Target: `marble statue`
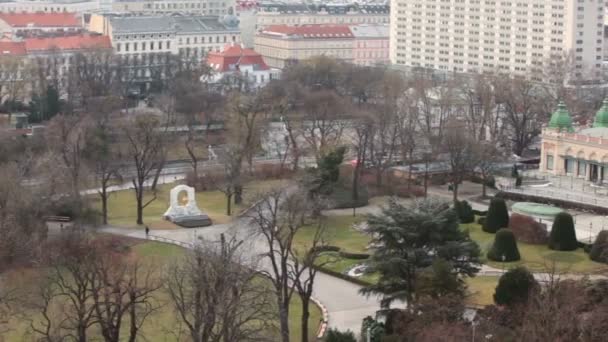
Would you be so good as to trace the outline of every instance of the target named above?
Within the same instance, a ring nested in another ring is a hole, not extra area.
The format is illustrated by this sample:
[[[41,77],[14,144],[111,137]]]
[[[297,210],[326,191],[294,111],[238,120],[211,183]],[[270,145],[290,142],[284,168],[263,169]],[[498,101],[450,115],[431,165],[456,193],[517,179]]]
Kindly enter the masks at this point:
[[[212,223],[210,218],[198,208],[195,195],[195,189],[186,185],[179,185],[170,190],[170,206],[163,216],[167,220],[181,226],[190,228],[195,227],[202,227],[211,225]],[[179,195],[183,192],[186,192],[186,199],[184,203],[180,203]]]

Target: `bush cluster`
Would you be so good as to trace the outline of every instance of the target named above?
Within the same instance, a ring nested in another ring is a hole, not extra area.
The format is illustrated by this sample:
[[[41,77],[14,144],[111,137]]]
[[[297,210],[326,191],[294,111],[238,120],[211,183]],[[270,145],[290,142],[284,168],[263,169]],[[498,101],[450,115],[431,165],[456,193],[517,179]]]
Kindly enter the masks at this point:
[[[595,241],[592,246],[589,252],[589,256],[591,260],[598,262],[604,263],[608,263],[608,231],[601,231],[597,236]]]
[[[509,270],[503,275],[500,278],[493,297],[496,304],[501,305],[507,305],[522,304],[526,303],[531,292],[538,288],[537,283],[532,274],[524,267],[520,266]]]
[[[461,201],[456,201],[454,207],[458,215],[461,224],[462,223],[473,223],[475,220],[475,216],[472,208],[470,204],[465,200]]]
[[[509,223],[509,227],[515,236],[517,240],[523,242],[531,244],[546,244],[548,240],[548,233],[545,225],[537,221],[531,217],[515,213],[513,213],[510,218]]]

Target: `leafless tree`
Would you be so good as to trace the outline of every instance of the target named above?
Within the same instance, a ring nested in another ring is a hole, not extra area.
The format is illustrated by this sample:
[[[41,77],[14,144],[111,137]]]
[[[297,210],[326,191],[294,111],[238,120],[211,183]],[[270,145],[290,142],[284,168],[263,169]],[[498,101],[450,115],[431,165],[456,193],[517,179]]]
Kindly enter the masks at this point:
[[[134,169],[129,176],[133,185],[136,199],[137,209],[137,216],[136,223],[140,225],[143,224],[143,209],[156,199],[156,194],[154,191],[151,199],[144,203],[144,195],[147,184],[153,177],[156,170],[161,167],[163,160],[163,147],[164,143],[162,127],[159,118],[151,114],[140,114],[123,122],[121,127],[122,139],[125,145],[123,151]]]
[[[443,149],[447,156],[447,164],[449,171],[454,203],[458,200],[458,191],[460,183],[472,172],[477,164],[477,156],[475,152],[475,147],[476,141],[467,136],[465,124],[461,121],[453,120],[446,125],[446,132],[443,138]]]
[[[271,305],[263,281],[257,277],[256,273],[241,263],[247,263],[241,253],[241,242],[233,239],[225,241],[223,234],[218,246],[208,242],[203,246],[198,246],[182,260],[167,271],[165,287],[175,311],[180,320],[185,326],[193,342],[223,341],[227,342],[238,341],[252,341],[263,340],[271,317],[270,312]]]
[[[289,304],[295,290],[302,297],[305,312],[307,312],[316,273],[312,268],[317,258],[322,239],[322,225],[318,225],[312,244],[306,247],[304,254],[299,255],[293,239],[311,214],[317,210],[316,206],[305,191],[284,188],[270,191],[262,195],[259,201],[250,214],[254,231],[263,239],[265,247],[269,250],[264,256],[263,262],[268,262],[264,272],[271,281],[276,298],[279,314],[281,341],[289,342]],[[307,322],[302,321],[303,328],[307,326]]]
[[[482,197],[486,198],[486,191],[487,183],[497,169],[499,163],[503,160],[500,152],[495,146],[494,142],[488,141],[478,143],[478,145],[474,146],[474,150],[476,163],[476,170],[480,173],[482,184]]]

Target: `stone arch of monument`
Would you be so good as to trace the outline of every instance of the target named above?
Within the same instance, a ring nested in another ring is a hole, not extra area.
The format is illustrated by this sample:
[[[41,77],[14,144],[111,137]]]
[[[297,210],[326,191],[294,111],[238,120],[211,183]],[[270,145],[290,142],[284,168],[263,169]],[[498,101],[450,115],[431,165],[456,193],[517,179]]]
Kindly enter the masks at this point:
[[[208,215],[202,212],[197,206],[195,188],[183,184],[175,186],[170,192],[170,201],[168,210],[164,213],[163,217],[167,220],[184,227],[202,227],[211,225],[212,223]],[[186,192],[187,199],[185,203],[180,203],[180,194]]]

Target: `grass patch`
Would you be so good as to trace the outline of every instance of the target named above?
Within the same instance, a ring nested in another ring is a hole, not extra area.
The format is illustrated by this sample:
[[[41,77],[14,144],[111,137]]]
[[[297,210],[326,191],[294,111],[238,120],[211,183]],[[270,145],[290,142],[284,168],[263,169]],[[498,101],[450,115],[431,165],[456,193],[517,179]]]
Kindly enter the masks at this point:
[[[486,255],[493,243],[495,234],[485,233],[479,224],[475,223],[461,225],[462,228],[469,231],[471,238],[478,243],[481,249],[481,256],[484,263],[496,268],[511,268],[517,266],[522,265],[535,272],[544,271],[554,262],[558,271],[572,273],[588,273],[606,270],[606,266],[600,263],[595,262],[589,259],[588,255],[580,248],[574,251],[555,251],[550,249],[545,245],[536,245],[519,242],[517,244],[521,256],[521,260],[514,262],[510,262],[504,263],[487,260]]]
[[[364,253],[370,240],[369,236],[354,229],[352,225],[365,220],[361,217],[343,216],[330,216],[324,218],[325,229],[323,237],[327,244],[340,247],[343,251]],[[317,227],[309,225],[301,228],[296,235],[294,242],[298,248],[304,248],[311,245]]]
[[[108,218],[109,224],[122,227],[137,228],[136,221],[136,203],[133,189],[118,191],[111,194],[108,201]],[[162,216],[169,207],[169,201],[170,191],[177,183],[172,184],[163,184],[158,187],[157,198],[144,209],[143,216],[144,224],[149,226],[152,229],[173,229],[179,227],[170,222],[163,220]],[[199,208],[210,216],[214,224],[229,223],[232,217],[226,215],[226,199],[224,194],[219,191],[205,191],[196,193],[196,200]],[[257,194],[280,185],[286,181],[280,180],[270,180],[268,181],[258,181],[248,183],[245,187],[245,191],[244,204],[233,207],[233,216],[237,213],[247,208],[252,202]],[[144,203],[153,198],[153,194],[149,192],[145,194]],[[95,205],[100,209],[100,204],[98,197],[94,197]]]
[[[466,279],[467,289],[469,295],[466,300],[467,304],[478,306],[483,306],[490,305],[494,304],[493,297],[494,292],[498,282],[499,277],[485,276],[478,276]]]

